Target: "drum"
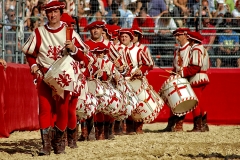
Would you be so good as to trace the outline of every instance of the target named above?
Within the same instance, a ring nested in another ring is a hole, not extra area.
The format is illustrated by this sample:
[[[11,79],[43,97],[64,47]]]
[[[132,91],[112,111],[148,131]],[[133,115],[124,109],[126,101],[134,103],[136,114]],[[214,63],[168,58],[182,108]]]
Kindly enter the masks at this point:
[[[118,114],[119,116],[119,112],[120,110],[123,106],[124,105],[123,96],[120,91],[119,91],[115,88],[108,82],[102,82],[105,90],[105,94],[110,98],[106,99],[105,97],[104,104],[105,108],[102,110],[105,114],[109,114],[108,115],[117,117]]]
[[[105,90],[100,80],[96,79],[92,79],[94,80],[89,80],[87,81],[88,89],[89,92],[98,97],[101,96],[103,96],[105,92]]]
[[[50,67],[45,75],[43,80],[52,88],[55,93],[63,98],[64,98],[64,90],[70,91],[73,92],[76,86],[80,72],[79,68],[78,67],[78,62],[77,62],[70,56],[65,56],[60,59],[56,60]]]
[[[196,106],[198,104],[198,100],[190,84],[186,78],[182,78],[180,75],[176,75],[174,76],[170,76],[164,83],[161,88],[159,92],[160,95],[163,99],[168,105],[171,109],[173,113],[174,114],[179,116],[184,115],[189,112],[193,110]]]
[[[93,94],[89,93],[87,93],[86,96],[86,100],[81,99],[79,98],[78,100],[76,113],[78,117],[78,119],[83,120],[83,119],[87,119],[94,115],[94,113],[95,113],[98,106],[98,100]]]
[[[133,111],[132,117],[136,122],[142,121],[145,123],[149,123],[153,121],[159,114],[164,104],[164,102],[161,98],[161,97],[155,95],[153,90],[149,87],[148,83],[145,82],[148,80],[144,79],[140,80],[141,79],[136,79],[134,80],[129,82],[133,89],[136,94],[137,94],[139,101],[137,108],[134,110]]]

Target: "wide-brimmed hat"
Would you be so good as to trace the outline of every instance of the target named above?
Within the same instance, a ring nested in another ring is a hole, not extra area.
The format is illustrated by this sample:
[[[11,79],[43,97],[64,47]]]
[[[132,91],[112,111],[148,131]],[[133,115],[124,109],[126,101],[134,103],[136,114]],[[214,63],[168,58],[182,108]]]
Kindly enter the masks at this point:
[[[188,38],[190,38],[191,39],[199,42],[202,43],[203,37],[199,32],[188,32]]]
[[[129,35],[131,40],[133,40],[134,36],[133,38],[133,33],[131,29],[120,29],[119,32],[120,35],[124,33],[128,34]]]
[[[63,9],[65,8],[65,4],[61,2],[60,2],[57,0],[53,1],[51,1],[43,6],[42,7],[43,10],[47,11],[48,10]]]
[[[187,33],[191,31],[190,30],[189,28],[179,28],[174,31],[173,32],[173,36],[185,34],[187,35]]]
[[[100,27],[104,29],[105,27],[105,22],[101,21],[97,21],[93,22],[84,28],[86,31],[90,30],[92,28],[96,27]]]

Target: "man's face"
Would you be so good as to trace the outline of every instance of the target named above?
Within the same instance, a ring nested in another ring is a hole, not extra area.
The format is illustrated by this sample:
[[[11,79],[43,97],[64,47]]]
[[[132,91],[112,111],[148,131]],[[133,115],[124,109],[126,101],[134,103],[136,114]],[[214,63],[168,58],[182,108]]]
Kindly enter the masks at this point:
[[[126,46],[128,46],[130,44],[131,40],[130,36],[128,34],[124,33],[123,32],[120,36],[120,39],[121,43],[125,45]]]
[[[182,34],[178,34],[175,36],[176,40],[180,43],[183,42],[186,37],[186,35]]]
[[[141,16],[140,20],[143,22],[146,20],[147,14],[146,12],[142,10],[140,13],[140,18]]]
[[[102,35],[103,30],[102,27],[94,26],[96,27],[94,27],[90,29],[90,33],[93,40],[94,39],[95,40],[100,38]]]
[[[134,43],[138,42],[138,34],[134,33],[133,35],[133,39],[132,42]]]
[[[14,21],[15,21],[16,15],[15,17],[15,12],[9,12],[8,17],[11,22]]]
[[[210,19],[209,18],[205,18],[203,21],[203,25],[204,27],[208,27],[210,23]]]
[[[53,24],[61,23],[60,22],[61,14],[59,9],[55,9],[55,10],[46,11],[46,15],[48,19],[50,25]]]

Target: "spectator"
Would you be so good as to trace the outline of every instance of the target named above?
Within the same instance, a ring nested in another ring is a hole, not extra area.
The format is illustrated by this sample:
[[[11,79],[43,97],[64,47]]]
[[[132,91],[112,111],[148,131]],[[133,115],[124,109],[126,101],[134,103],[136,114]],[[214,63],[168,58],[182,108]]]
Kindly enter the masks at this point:
[[[219,26],[219,24],[223,22],[223,17],[226,12],[228,12],[228,9],[225,3],[224,4],[224,0],[218,0],[217,3],[217,7],[216,12],[213,13],[213,17],[215,17],[215,26]]]
[[[228,9],[228,13],[229,11],[230,13],[234,10],[235,6],[234,1],[232,0],[225,0],[226,5]]]
[[[11,24],[16,24],[16,14],[15,10],[11,9],[9,9],[6,11],[7,17],[5,20],[6,23]],[[8,31],[12,29],[12,27],[15,27],[10,25],[9,26],[5,26],[5,29]]]
[[[154,18],[155,18],[162,15],[163,13],[167,13],[168,12],[166,4],[164,0],[150,0],[148,7],[148,12],[149,16],[153,17]]]
[[[112,17],[111,15],[112,18],[106,23],[112,25],[116,25],[121,26],[120,21],[119,17],[120,19],[120,11],[118,10],[114,10],[112,13]]]
[[[219,51],[220,55],[226,56],[226,58],[218,58],[217,65],[217,67],[232,67],[236,66],[233,64],[236,62],[238,62],[229,56],[234,55],[240,54],[239,53],[239,36],[235,34],[237,33],[231,29],[232,27],[231,23],[227,23],[225,24],[224,25],[224,33],[226,33],[229,35],[220,35],[218,40],[220,47],[219,46]]]
[[[170,13],[164,13],[162,16],[157,18],[155,22],[155,34],[157,34],[156,37],[154,44],[161,44],[165,45],[169,44],[173,44],[175,43],[175,39],[172,35],[171,33],[175,30],[177,29],[176,23],[170,15]],[[161,47],[157,47],[157,53],[163,55],[172,55],[172,53],[173,47],[171,46],[159,46]],[[164,63],[165,66],[171,64],[172,60],[173,59],[166,58],[160,63]]]
[[[89,24],[88,23],[85,13],[84,8],[84,4],[82,3],[81,2],[78,6],[78,24],[80,28],[80,32],[83,32],[85,27]]]
[[[39,10],[37,6],[34,6],[31,12],[31,14],[29,18],[27,20],[27,30],[32,30],[32,28],[30,27],[34,26],[30,23],[33,22],[35,23],[37,18],[38,20],[41,24],[40,17],[41,17],[40,14]],[[42,26],[44,23],[45,22],[43,22]],[[42,17],[42,22],[43,20],[43,19]]]
[[[232,12],[233,17],[236,18],[240,18],[240,0],[237,0],[236,3],[235,8]]]
[[[187,5],[187,2],[189,1],[185,0],[173,0],[173,2],[175,6],[173,9],[173,17],[178,17],[189,16],[189,12],[190,10]],[[178,26],[182,26],[182,20],[178,18],[176,19],[174,19]]]
[[[154,32],[157,34],[166,35],[167,33],[171,33],[175,30],[176,30],[177,28],[176,24],[173,19],[169,13],[163,13],[161,17],[160,15],[155,21],[155,28]]]
[[[14,10],[16,6],[16,0],[6,0],[5,3],[5,10],[9,10],[10,9]]]
[[[88,16],[88,24],[90,24],[96,21],[104,21],[105,23],[105,21],[100,11],[98,11],[91,17]]]
[[[154,33],[154,29],[153,29],[155,26],[153,19],[153,18],[148,15],[147,16],[147,12],[146,8],[142,8],[140,12],[140,13],[139,17],[134,18],[133,25],[134,26],[140,27],[138,28],[144,27],[144,29],[142,29],[143,33]],[[140,43],[143,44],[150,44],[151,39],[152,41],[151,34],[149,37],[145,36],[141,39]]]
[[[136,10],[136,3],[130,3],[127,7],[126,13],[125,16],[125,20],[123,22],[122,28],[131,28],[133,23],[134,18],[135,18],[137,13]]]
[[[208,0],[202,0],[202,9],[201,13],[202,17],[203,15],[208,17],[211,18],[212,18],[211,9],[210,11]],[[199,14],[200,6],[198,2],[197,4],[193,6],[194,14],[194,16],[197,16],[198,18]]]
[[[202,21],[203,29],[201,31],[203,37],[202,44],[206,49],[209,55],[214,55],[214,50],[212,46],[214,44],[216,36],[216,30],[214,28],[216,27],[211,24],[211,19],[208,17],[204,16],[202,17]],[[215,60],[211,58],[210,59],[210,63],[211,63],[210,65],[214,66],[215,64]]]

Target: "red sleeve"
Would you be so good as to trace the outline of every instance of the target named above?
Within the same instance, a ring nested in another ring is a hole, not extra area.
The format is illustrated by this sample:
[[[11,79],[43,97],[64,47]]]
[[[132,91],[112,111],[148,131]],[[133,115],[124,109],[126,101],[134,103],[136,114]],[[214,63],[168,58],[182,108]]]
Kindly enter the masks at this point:
[[[143,75],[145,75],[146,72],[149,71],[149,66],[145,65],[141,65],[143,66],[139,69],[141,70]]]
[[[89,63],[87,56],[83,53],[85,52],[83,52],[79,49],[78,48],[77,54],[71,56],[75,59],[74,60],[81,62],[79,61],[83,61],[86,67]]]
[[[194,76],[196,73],[200,72],[201,68],[201,67],[194,65],[190,65],[186,67],[183,67],[183,73],[184,77]]]
[[[30,67],[34,64],[38,64],[36,62],[36,57],[32,56],[34,55],[26,54],[26,58],[28,63]]]
[[[138,23],[137,18],[134,18],[132,26],[138,26],[139,27]]]

